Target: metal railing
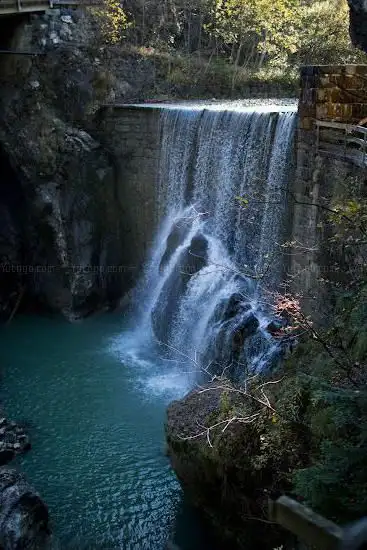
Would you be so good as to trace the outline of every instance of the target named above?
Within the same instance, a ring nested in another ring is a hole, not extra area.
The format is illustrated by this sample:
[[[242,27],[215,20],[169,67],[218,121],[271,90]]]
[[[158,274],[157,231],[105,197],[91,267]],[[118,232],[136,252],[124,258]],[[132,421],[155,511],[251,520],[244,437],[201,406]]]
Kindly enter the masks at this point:
[[[328,122],[316,120],[316,149],[317,153],[321,153],[332,154],[339,157],[346,158],[361,166],[367,166],[367,128],[363,126],[339,123],[335,122]]]

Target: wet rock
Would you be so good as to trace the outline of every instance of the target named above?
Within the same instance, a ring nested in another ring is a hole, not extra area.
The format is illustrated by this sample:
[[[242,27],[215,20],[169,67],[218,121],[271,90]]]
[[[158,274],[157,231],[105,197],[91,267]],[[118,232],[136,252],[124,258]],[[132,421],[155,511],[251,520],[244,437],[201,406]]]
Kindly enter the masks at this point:
[[[258,403],[231,391],[232,385],[227,382],[218,389],[218,383],[211,383],[204,386],[205,392],[192,391],[182,399],[170,404],[167,411],[166,436],[170,461],[188,499],[206,516],[210,530],[217,538],[219,547],[236,550],[252,548],[271,550],[284,542],[280,531],[264,522],[259,530],[259,521],[252,521],[247,518],[266,519],[268,495],[276,486],[279,467],[273,450],[264,446],[264,425],[271,430],[272,426],[266,410],[258,408]],[[237,415],[242,416],[250,415],[256,412],[260,413],[259,421],[247,424],[232,422],[223,432],[224,422],[209,433],[210,443],[204,426],[208,427]]]
[[[272,335],[278,335],[280,330],[283,328],[284,328],[284,323],[280,320],[273,320],[267,325],[266,330]]]
[[[62,22],[68,24],[72,24],[73,22],[73,20],[71,16],[69,15],[62,15],[60,18]]]
[[[180,301],[184,294],[191,277],[199,271],[206,265],[208,244],[207,240],[202,234],[198,234],[192,239],[188,248],[182,251],[166,282],[163,287],[158,301],[152,315],[152,323],[154,332],[158,340],[165,342],[167,338],[168,327],[172,325],[172,321],[179,308]],[[171,233],[171,245],[180,238],[179,232],[175,230]]]
[[[250,312],[249,314],[244,317],[240,323],[236,328],[236,332],[241,336],[242,343],[249,337],[254,334],[257,330],[259,326],[259,321],[254,313]]]
[[[239,307],[239,313],[220,323],[216,337],[215,343],[210,351],[212,359],[214,353],[215,363],[211,368],[214,374],[220,375],[224,368],[229,377],[234,380],[239,381],[245,376],[247,365],[246,349],[250,341],[258,332],[259,322],[255,314],[249,310],[245,303],[243,310]],[[210,360],[209,356],[206,360]]]
[[[226,321],[232,318],[241,312],[249,310],[252,307],[248,304],[244,303],[244,297],[240,294],[236,293],[236,294],[231,295],[224,310],[223,317],[223,321]]]
[[[190,245],[184,256],[182,257],[180,267],[182,273],[186,284],[191,277],[199,271],[207,264],[207,260],[208,242],[205,236],[201,234],[197,234],[191,241]]]
[[[167,239],[166,244],[166,248],[161,260],[159,268],[161,274],[168,263],[172,255],[179,245],[183,243],[184,239],[187,234],[189,229],[187,225],[183,223],[178,224],[174,225]]]
[[[15,456],[15,450],[7,448],[0,448],[0,466],[3,466],[7,464],[12,461]]]
[[[21,454],[27,451],[31,448],[29,437],[25,432],[23,428],[12,421],[9,421],[5,418],[1,418],[0,423],[0,465],[8,464],[16,455]]]
[[[13,469],[2,467],[0,470],[0,546],[5,550],[19,550],[23,549],[32,550],[43,550],[46,546],[49,538],[48,515],[48,509],[39,496],[27,482],[24,476]]]

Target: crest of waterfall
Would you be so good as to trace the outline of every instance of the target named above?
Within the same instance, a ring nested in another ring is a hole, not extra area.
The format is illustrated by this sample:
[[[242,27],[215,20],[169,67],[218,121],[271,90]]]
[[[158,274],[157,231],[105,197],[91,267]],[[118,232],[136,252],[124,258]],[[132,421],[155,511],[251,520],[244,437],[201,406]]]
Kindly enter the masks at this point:
[[[279,247],[287,234],[287,188],[293,169],[293,140],[296,116],[295,112],[273,112],[170,108],[161,112],[161,148],[159,178],[159,209],[162,221],[144,281],[144,334],[150,333],[153,339],[163,342],[172,357],[182,361],[188,358],[204,367],[210,364],[211,372],[222,372],[225,367],[233,378],[240,378],[250,371],[259,371],[273,364],[279,353],[279,344],[266,329],[271,321],[266,303],[266,290],[275,289],[282,279],[283,263]]]

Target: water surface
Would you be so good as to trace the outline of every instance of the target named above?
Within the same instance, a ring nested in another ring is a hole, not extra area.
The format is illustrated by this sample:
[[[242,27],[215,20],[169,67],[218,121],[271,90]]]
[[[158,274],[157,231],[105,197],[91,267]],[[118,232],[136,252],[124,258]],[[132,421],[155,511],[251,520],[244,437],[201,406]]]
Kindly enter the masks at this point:
[[[135,339],[124,330],[122,316],[101,315],[76,324],[43,318],[19,317],[1,331],[2,398],[8,415],[29,425],[33,448],[20,462],[21,468],[49,505],[54,532],[62,549],[122,549],[157,550],[165,548],[167,539],[174,540],[183,549],[210,548],[192,511],[183,505],[181,491],[164,453],[164,417],[168,402],[183,395],[189,389],[185,373],[176,372],[152,355],[134,347]]]

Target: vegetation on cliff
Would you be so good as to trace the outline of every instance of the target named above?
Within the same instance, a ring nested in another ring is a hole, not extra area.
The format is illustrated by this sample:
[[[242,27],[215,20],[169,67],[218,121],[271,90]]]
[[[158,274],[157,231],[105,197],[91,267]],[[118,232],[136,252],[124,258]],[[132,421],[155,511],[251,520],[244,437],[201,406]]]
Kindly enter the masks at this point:
[[[321,328],[300,322],[302,333],[301,342],[285,366],[284,375],[290,385],[287,393],[290,397],[295,394],[291,387],[297,388],[302,404],[301,408],[292,413],[293,419],[308,435],[309,440],[304,467],[295,471],[293,477],[294,491],[316,509],[328,517],[341,522],[350,521],[364,515],[367,504],[367,392],[366,388],[367,346],[367,302],[366,243],[367,202],[364,195],[356,194],[356,188],[351,184],[347,186],[349,197],[338,198],[330,205],[327,215],[329,225],[328,242],[334,253],[330,256],[330,276],[320,276],[319,284],[327,287],[331,315]],[[325,232],[321,222],[320,229]]]
[[[367,230],[367,202],[365,192],[364,170],[360,170],[361,177],[349,178],[330,201],[321,200],[316,206],[318,213],[319,246],[325,255],[328,271],[320,274],[316,283],[323,291],[328,317],[317,321],[314,314],[306,315],[300,307],[298,299],[292,299],[285,293],[275,306],[275,310],[288,321],[288,330],[298,333],[299,343],[294,352],[284,364],[282,374],[285,381],[276,386],[273,396],[279,419],[279,425],[292,423],[299,431],[299,437],[306,437],[307,444],[300,458],[304,465],[292,472],[292,490],[314,508],[328,517],[340,522],[356,519],[365,513],[367,502],[367,394],[366,386],[367,348]],[[317,311],[316,303],[308,307],[309,311]]]

